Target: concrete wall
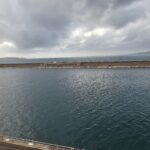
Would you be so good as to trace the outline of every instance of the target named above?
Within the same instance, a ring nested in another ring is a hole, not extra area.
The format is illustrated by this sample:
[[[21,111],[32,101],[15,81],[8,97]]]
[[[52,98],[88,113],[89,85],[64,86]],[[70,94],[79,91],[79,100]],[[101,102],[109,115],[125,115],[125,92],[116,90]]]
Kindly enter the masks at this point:
[[[80,150],[75,148],[64,146],[58,145],[46,143],[35,141],[23,139],[16,138],[7,136],[0,136],[0,145],[3,144],[11,144],[17,147],[18,145],[18,147],[20,146],[28,148],[43,150]]]

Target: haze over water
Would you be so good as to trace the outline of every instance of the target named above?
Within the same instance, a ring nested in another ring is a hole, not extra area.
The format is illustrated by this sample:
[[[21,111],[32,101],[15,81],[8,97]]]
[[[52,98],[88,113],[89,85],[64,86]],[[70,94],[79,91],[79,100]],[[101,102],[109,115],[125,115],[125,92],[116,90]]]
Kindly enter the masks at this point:
[[[72,57],[64,58],[66,57],[58,58],[36,58],[32,59],[16,58],[11,57],[9,58],[0,58],[0,63],[3,64],[7,64],[11,63],[9,64],[16,63],[40,63],[57,62],[93,62],[110,61],[149,61],[150,59],[150,54],[141,55],[137,54],[138,55],[133,55],[117,56],[113,56],[97,57]]]
[[[41,141],[83,148],[90,150],[150,150],[150,73],[150,69],[0,69],[0,134],[10,135],[23,138],[27,138]]]

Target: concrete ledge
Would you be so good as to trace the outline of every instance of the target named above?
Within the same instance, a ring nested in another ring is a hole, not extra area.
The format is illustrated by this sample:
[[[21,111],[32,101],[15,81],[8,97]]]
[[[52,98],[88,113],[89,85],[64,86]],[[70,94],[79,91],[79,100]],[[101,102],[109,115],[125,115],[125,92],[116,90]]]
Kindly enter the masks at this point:
[[[58,145],[46,143],[35,141],[23,139],[17,138],[6,136],[0,136],[0,150],[2,149],[5,150],[80,150],[75,148],[64,146]]]

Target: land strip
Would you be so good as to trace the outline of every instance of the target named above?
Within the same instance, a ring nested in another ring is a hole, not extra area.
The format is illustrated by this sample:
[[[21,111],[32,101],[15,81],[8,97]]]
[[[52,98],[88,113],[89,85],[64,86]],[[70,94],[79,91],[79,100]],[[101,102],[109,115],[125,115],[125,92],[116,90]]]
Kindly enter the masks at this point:
[[[150,68],[150,61],[114,61],[112,62],[57,62],[41,63],[27,63],[11,64],[0,64],[0,68]]]

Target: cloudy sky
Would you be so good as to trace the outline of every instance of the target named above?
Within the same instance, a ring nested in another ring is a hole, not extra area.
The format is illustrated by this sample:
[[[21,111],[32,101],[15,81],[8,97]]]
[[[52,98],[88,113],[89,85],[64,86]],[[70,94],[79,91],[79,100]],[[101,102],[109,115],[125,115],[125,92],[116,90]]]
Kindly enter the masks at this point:
[[[0,0],[0,57],[55,57],[94,56],[117,55],[148,51],[150,50],[150,0]]]

